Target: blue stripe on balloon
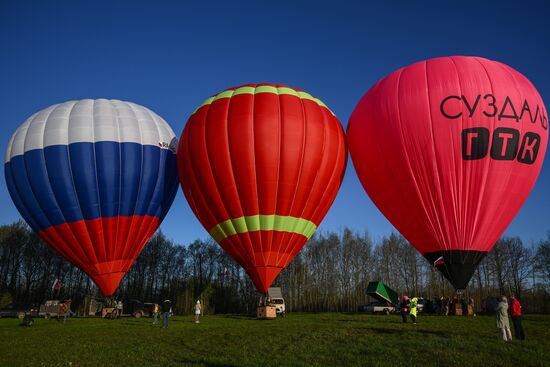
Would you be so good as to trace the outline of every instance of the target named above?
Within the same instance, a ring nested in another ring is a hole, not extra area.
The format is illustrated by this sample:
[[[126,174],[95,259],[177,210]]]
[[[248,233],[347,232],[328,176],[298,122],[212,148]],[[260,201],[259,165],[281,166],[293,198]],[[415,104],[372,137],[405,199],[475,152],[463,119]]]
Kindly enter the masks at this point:
[[[158,147],[133,143],[101,142],[94,143],[84,142],[67,145],[59,145],[28,151],[23,155],[14,157],[4,165],[7,185],[15,204],[27,222],[37,231],[62,223],[116,216],[149,215],[158,217],[162,220],[167,213],[176,194],[178,185],[176,154]]]
[[[72,178],[74,187],[79,201],[72,203],[79,206],[81,212],[81,216],[79,220],[83,219],[87,220],[100,217],[100,206],[99,191],[96,170],[96,164],[94,148],[94,144],[90,143],[81,143],[77,144],[70,144],[68,147],[68,155],[57,154],[55,160],[69,160],[70,170],[57,172],[55,173],[55,177],[59,177],[59,175],[67,175]],[[100,163],[102,164],[109,165],[109,161]]]
[[[24,187],[16,184],[14,173],[12,171],[12,166],[9,161],[8,163],[6,163],[4,168],[7,187],[11,197],[15,205],[23,217],[31,227],[33,230],[38,231],[40,228],[40,226],[34,217],[30,213],[27,208],[27,206],[22,199],[22,195],[24,195]]]
[[[120,152],[121,148],[120,144],[104,143],[97,143],[94,145],[95,149],[97,187],[99,188],[99,206],[102,217],[111,217],[116,216],[119,211],[120,199],[120,177],[121,167]],[[101,165],[96,163],[101,161]]]
[[[6,181],[12,198],[19,197],[21,205],[18,209],[28,223],[32,226],[34,225],[33,229],[37,231],[46,226],[49,226],[49,221],[37,200],[28,179],[24,156],[22,155],[13,158],[10,162],[6,163],[5,168],[6,176],[10,176],[11,180],[6,177]],[[13,202],[17,204],[15,198]],[[12,185],[8,184],[12,181]]]
[[[166,150],[161,150],[160,153],[163,156],[159,159],[158,172],[158,178],[148,205],[147,212],[156,217],[164,218],[169,208],[166,204],[166,199],[169,199],[168,203],[171,203],[177,191],[179,182],[177,173],[177,169],[171,168],[177,166],[175,155]]]
[[[121,165],[126,168],[121,171],[120,182],[120,190],[121,194],[120,211],[126,213],[134,212],[140,187],[139,183],[136,183],[135,177],[141,177],[142,155],[141,146],[137,144],[122,144],[120,152]]]
[[[161,187],[159,187],[158,192],[163,193],[162,202],[154,215],[160,217],[161,221],[166,216],[177,193],[179,188],[179,176],[177,166],[177,160],[176,155],[167,150],[160,151],[167,156],[164,162],[164,180]]]
[[[159,178],[159,163],[160,149],[150,150],[146,153],[145,146],[144,149],[141,164],[142,164],[141,179],[139,183],[139,193],[137,198],[135,211],[138,213],[143,213],[147,212],[148,206],[151,201],[157,182],[157,178]]]
[[[49,180],[48,181],[51,186],[55,198],[50,197],[50,200],[56,199],[57,204],[54,204],[59,207],[62,213],[63,218],[55,221],[55,223],[71,222],[75,222],[82,219],[81,210],[74,184],[71,172],[71,162],[68,158],[68,151],[67,146],[60,145],[45,148],[44,150],[41,149],[30,151],[24,155],[36,156],[36,165],[40,166],[44,164],[48,173]],[[44,161],[40,164],[38,163],[43,156]]]

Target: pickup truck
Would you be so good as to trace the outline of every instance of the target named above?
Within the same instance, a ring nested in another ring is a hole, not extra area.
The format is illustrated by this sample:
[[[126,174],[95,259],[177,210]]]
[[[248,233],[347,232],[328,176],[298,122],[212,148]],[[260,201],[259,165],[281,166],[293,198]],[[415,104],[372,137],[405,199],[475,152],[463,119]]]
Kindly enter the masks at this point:
[[[12,303],[0,308],[0,318],[12,317],[17,318],[23,319],[26,314],[33,316],[38,316],[38,311],[37,307],[33,305],[21,304],[14,304]]]
[[[359,312],[376,313],[382,313],[389,314],[396,311],[396,307],[387,302],[374,301],[365,305],[359,306]]]

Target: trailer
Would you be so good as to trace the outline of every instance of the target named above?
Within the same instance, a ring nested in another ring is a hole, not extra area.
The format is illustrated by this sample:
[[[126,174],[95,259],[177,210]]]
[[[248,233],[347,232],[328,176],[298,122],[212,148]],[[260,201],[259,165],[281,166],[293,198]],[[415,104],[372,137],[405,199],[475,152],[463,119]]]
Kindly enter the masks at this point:
[[[41,305],[39,311],[38,316],[46,318],[44,319],[49,319],[53,317],[56,318],[60,318],[65,316],[65,314],[69,312],[71,305],[71,301],[69,300],[64,301],[58,300],[48,300],[43,304]]]
[[[377,300],[381,302],[385,302],[397,307],[399,306],[398,293],[386,285],[381,281],[374,281],[368,283],[367,290],[367,294]]]

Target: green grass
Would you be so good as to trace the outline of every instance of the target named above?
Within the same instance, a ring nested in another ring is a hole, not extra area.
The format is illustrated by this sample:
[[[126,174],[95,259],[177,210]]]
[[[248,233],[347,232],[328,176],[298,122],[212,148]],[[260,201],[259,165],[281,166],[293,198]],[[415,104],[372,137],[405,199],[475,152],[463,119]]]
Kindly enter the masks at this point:
[[[523,322],[528,340],[508,343],[499,340],[494,318],[486,316],[462,317],[420,316],[418,325],[402,324],[399,316],[331,313],[316,314],[292,314],[278,320],[259,320],[243,316],[205,316],[200,324],[192,323],[192,317],[172,317],[168,329],[153,326],[150,319],[125,318],[115,321],[92,318],[74,318],[64,324],[55,320],[35,319],[35,324],[29,328],[19,326],[18,319],[0,319],[0,366],[9,366],[258,366],[516,366],[550,366],[550,316],[528,315]]]

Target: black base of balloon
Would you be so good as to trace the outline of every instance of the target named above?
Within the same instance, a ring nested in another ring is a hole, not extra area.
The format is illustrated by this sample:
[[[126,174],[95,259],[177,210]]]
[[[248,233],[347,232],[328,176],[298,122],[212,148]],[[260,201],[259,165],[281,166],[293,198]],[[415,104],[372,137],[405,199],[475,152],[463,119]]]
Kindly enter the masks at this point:
[[[447,250],[423,254],[426,259],[444,275],[455,288],[457,290],[461,290],[465,289],[469,282],[479,263],[487,253],[487,252],[469,250]]]

